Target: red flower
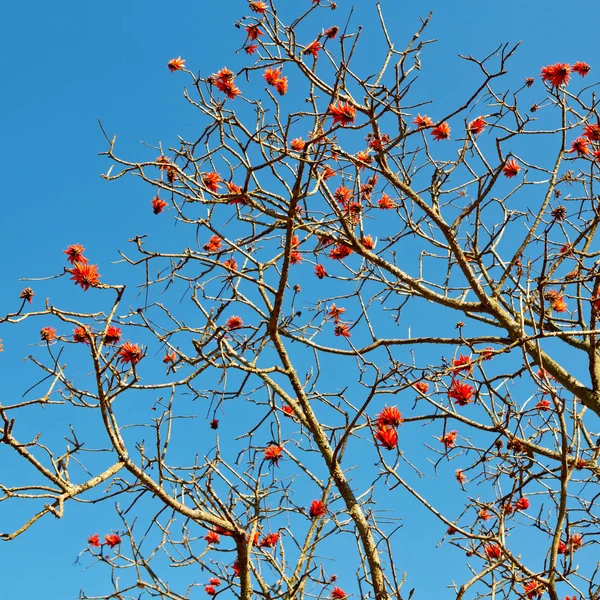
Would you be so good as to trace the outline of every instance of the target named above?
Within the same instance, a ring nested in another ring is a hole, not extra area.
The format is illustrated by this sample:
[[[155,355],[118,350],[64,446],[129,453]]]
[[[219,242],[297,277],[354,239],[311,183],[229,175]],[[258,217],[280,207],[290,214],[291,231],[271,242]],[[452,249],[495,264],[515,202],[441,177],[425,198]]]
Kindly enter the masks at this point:
[[[174,363],[177,357],[177,356],[175,352],[170,352],[172,353],[168,353],[163,357],[162,362],[166,364]]]
[[[315,40],[308,44],[303,51],[304,56],[305,55],[310,54],[316,59],[318,56],[319,51],[323,48],[318,40]]]
[[[305,146],[305,142],[300,138],[296,138],[290,143],[290,147],[294,150],[299,152],[303,150]]]
[[[551,305],[553,311],[559,313],[563,313],[567,311],[567,306],[563,296],[561,295],[560,295],[554,299]]]
[[[251,1],[249,4],[250,9],[255,12],[264,15],[267,7],[266,3],[262,1]]]
[[[113,548],[121,543],[121,537],[117,534],[107,534],[104,539],[107,546],[111,548]]]
[[[390,406],[392,407],[385,406],[382,410],[377,416],[377,424],[378,428],[392,427],[394,428],[399,426],[403,422],[402,415],[396,406]]]
[[[361,171],[365,171],[364,170],[368,164],[373,164],[374,158],[370,155],[368,150],[359,151],[356,155],[356,159],[359,163],[355,165],[360,168]]]
[[[217,591],[215,587],[211,585],[205,585],[204,588],[205,593],[206,593],[211,596],[215,596],[217,593]]]
[[[583,543],[582,535],[578,534],[574,534],[569,538],[568,542],[571,547],[572,551],[576,551],[582,547]]]
[[[569,64],[565,63],[556,63],[553,65],[549,65],[542,68],[541,73],[542,80],[550,83],[552,87],[558,87],[562,85],[567,85],[569,81],[571,69]]]
[[[283,453],[283,449],[280,445],[270,444],[264,451],[264,458],[269,461],[276,466],[279,466],[279,461],[282,457]]]
[[[288,87],[288,80],[287,76],[285,77],[279,78],[275,83],[275,87],[278,93],[282,96],[286,94]]]
[[[234,574],[234,575],[239,577],[240,573],[240,567],[239,562],[240,561],[236,560],[231,567]]]
[[[332,318],[335,322],[339,321],[342,314],[346,312],[346,309],[342,307],[338,307],[334,304],[332,304],[330,309],[328,313],[327,312],[327,317]]]
[[[521,168],[517,162],[513,159],[506,162],[503,168],[503,173],[507,178],[511,178],[516,176],[520,172]]]
[[[263,539],[258,543],[259,547],[264,548],[272,548],[276,546],[280,536],[278,533],[270,533],[263,537]]]
[[[473,367],[471,357],[466,355],[460,355],[458,359],[453,359],[453,372],[458,373],[465,371],[468,373],[472,373]]]
[[[551,403],[549,400],[543,399],[536,404],[535,408],[542,411],[547,411],[550,409]]]
[[[163,210],[165,208],[168,206],[168,203],[164,200],[158,196],[154,197],[151,203],[152,203],[153,210],[154,214],[160,214]]]
[[[363,246],[364,247],[368,250],[372,250],[374,249],[376,244],[371,235],[369,234],[361,237],[360,241]]]
[[[382,197],[378,201],[378,205],[380,209],[392,209],[397,207],[397,205],[387,194],[383,193],[382,192]]]
[[[351,334],[349,330],[349,326],[346,324],[343,324],[339,323],[335,325],[334,330],[334,335],[349,338],[351,337]]]
[[[327,509],[325,505],[322,501],[314,499],[310,505],[309,514],[311,518],[317,518],[323,516],[327,513]]]
[[[159,165],[159,169],[160,171],[164,171],[168,169],[169,168],[170,160],[166,157],[163,155],[159,155],[155,160],[155,162]]]
[[[393,450],[397,445],[398,439],[398,435],[397,430],[391,427],[386,427],[384,428],[379,428],[375,434],[375,438],[379,443],[382,447],[388,450]]]
[[[210,531],[204,536],[204,540],[210,545],[216,545],[220,544],[220,537],[218,533],[214,531]]]
[[[218,90],[226,94],[231,99],[236,99],[234,98],[242,93],[234,84],[234,73],[225,67],[223,68],[210,77],[208,81],[216,86]]]
[[[455,477],[458,482],[462,485],[466,482],[466,476],[462,470],[458,468],[455,472]]]
[[[533,580],[522,586],[525,594],[529,600],[532,600],[536,598],[541,596],[543,592],[542,586],[537,582]]]
[[[329,165],[326,165],[322,173],[322,177],[324,181],[327,181],[332,177],[336,175],[336,171],[332,169]]]
[[[220,579],[216,577],[213,577],[209,579],[209,584],[216,586],[220,586],[221,585],[221,581]]]
[[[82,245],[78,244],[71,244],[67,249],[63,251],[67,256],[67,260],[72,264],[79,263],[87,263],[88,259],[83,256],[83,253],[85,249]]]
[[[281,69],[267,68],[264,73],[263,76],[265,80],[269,85],[273,86],[281,76]]]
[[[583,135],[590,140],[595,141],[600,141],[600,124],[596,123],[597,124],[589,124],[584,127]]]
[[[495,352],[493,347],[486,347],[481,353],[482,360],[491,360],[494,356]]]
[[[251,55],[257,50],[258,46],[257,44],[250,44],[246,46],[245,45],[244,51],[249,55]]]
[[[589,72],[591,68],[589,64],[586,63],[581,61],[577,61],[572,67],[572,71],[578,74],[582,77],[585,77]]]
[[[529,508],[530,504],[530,503],[529,499],[525,497],[521,497],[517,501],[514,506],[517,511],[525,510]]]
[[[413,383],[413,388],[422,393],[425,394],[428,392],[429,386],[427,382],[418,382],[414,384]]]
[[[501,549],[499,545],[495,544],[489,544],[484,547],[484,550],[487,557],[492,560],[498,560],[501,556]]]
[[[89,343],[88,337],[86,334],[86,329],[83,327],[79,326],[77,327],[76,327],[73,333],[73,338],[75,342],[80,343]]]
[[[179,57],[171,59],[168,63],[167,65],[170,72],[174,72],[179,70],[183,70],[185,67],[185,59],[182,59],[180,55]]]
[[[34,296],[34,292],[31,288],[27,287],[22,290],[19,296],[19,298],[24,300],[31,304]]]
[[[119,361],[124,364],[129,363],[133,366],[137,364],[144,356],[143,352],[139,345],[126,341],[121,347],[118,353]]]
[[[213,252],[217,252],[221,250],[222,240],[218,235],[213,235],[209,240],[204,246],[204,250],[209,253]]]
[[[334,248],[330,251],[329,255],[332,259],[336,260],[340,260],[352,254],[352,249],[342,244],[336,244]]]
[[[210,191],[214,192],[218,192],[219,185],[218,184],[223,181],[221,177],[218,173],[214,172],[209,172],[204,174],[202,178],[203,183]]]
[[[352,191],[348,188],[342,185],[340,185],[335,191],[333,195],[337,202],[343,206],[346,206],[347,202],[352,198]]]
[[[435,127],[431,130],[431,134],[433,138],[437,141],[446,140],[450,138],[450,125],[446,122],[444,122],[439,125]]]
[[[525,80],[525,84],[528,88],[532,87],[532,86],[534,82],[534,78],[532,77],[527,77]]]
[[[431,118],[426,115],[420,116],[422,115],[418,114],[413,121],[413,125],[414,124],[419,128],[428,127],[434,124]]]
[[[483,132],[487,125],[487,124],[483,117],[478,117],[470,122],[467,127],[468,131],[472,133],[475,137]]]
[[[292,251],[290,254],[290,262],[292,265],[301,264],[303,258],[301,253],[297,251]]]
[[[107,345],[113,345],[117,344],[120,340],[121,336],[121,329],[117,327],[113,326],[109,326],[106,334],[104,338],[104,343]]]
[[[294,416],[294,412],[292,407],[288,404],[284,404],[281,409],[284,414],[289,417],[293,417]]]
[[[333,117],[333,125],[340,123],[343,127],[354,123],[356,116],[356,109],[347,102],[338,101],[336,105],[333,104],[329,105],[328,113]]]
[[[219,421],[218,419],[214,419],[210,421],[209,425],[211,429],[216,430],[217,430],[219,425]]]
[[[91,287],[95,287],[99,285],[99,278],[100,276],[97,265],[91,265],[86,262],[76,262],[73,267],[73,268],[67,271],[73,276],[70,279],[74,281],[76,285],[80,285],[85,292]]]
[[[315,275],[320,279],[322,279],[327,276],[327,273],[324,267],[320,264],[316,264],[315,267],[314,272],[315,270]]]
[[[457,431],[453,430],[440,437],[439,440],[442,444],[443,443],[446,448],[452,448],[455,444],[457,436]]]
[[[589,146],[591,142],[587,137],[582,136],[575,139],[571,144],[571,150],[567,151],[567,153],[571,153],[576,152],[578,156],[584,156],[589,155],[590,151]]]
[[[565,554],[567,550],[567,546],[565,542],[561,540],[560,540],[558,544],[557,553],[560,554]]]
[[[339,27],[337,26],[333,26],[324,31],[324,36],[326,36],[328,40],[329,39],[335,39],[339,31]]]
[[[40,336],[42,341],[51,342],[55,339],[56,335],[56,329],[49,326],[46,326],[40,330]]]
[[[336,600],[342,600],[347,597],[347,594],[340,588],[336,586],[337,587],[334,587],[331,593],[331,598],[332,598]]]
[[[98,534],[94,534],[88,538],[88,544],[92,546],[93,547],[100,547],[101,545],[100,541],[99,536]]]
[[[489,512],[487,509],[481,509],[478,514],[478,517],[483,520],[487,521],[493,518],[493,517]]]
[[[243,326],[243,322],[240,316],[231,316],[226,322],[226,326],[229,330],[233,330],[241,328]]]
[[[448,391],[449,398],[454,399],[459,406],[464,406],[472,401],[472,397],[474,393],[474,388],[467,384],[463,383],[458,380],[452,380],[451,387]]]
[[[258,24],[253,24],[251,25],[250,25],[245,28],[247,33],[248,39],[252,40],[252,41],[256,40],[259,36],[263,36],[264,32],[260,29]]]

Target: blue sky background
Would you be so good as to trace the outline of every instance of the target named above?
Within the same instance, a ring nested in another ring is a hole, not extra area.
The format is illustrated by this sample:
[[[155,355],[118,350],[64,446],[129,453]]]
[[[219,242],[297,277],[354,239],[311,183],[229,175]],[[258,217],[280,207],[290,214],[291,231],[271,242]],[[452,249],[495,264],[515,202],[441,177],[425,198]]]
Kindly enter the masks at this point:
[[[117,148],[122,156],[154,158],[139,142],[174,144],[177,134],[188,135],[198,124],[197,117],[180,94],[185,80],[165,69],[168,60],[181,54],[191,69],[206,75],[226,65],[234,69],[246,63],[245,55],[234,56],[245,35],[234,27],[234,20],[248,13],[246,1],[168,3],[155,1],[53,2],[8,0],[3,3],[0,39],[4,92],[0,97],[4,207],[0,221],[0,237],[4,251],[0,305],[2,314],[17,307],[15,299],[24,285],[18,278],[59,273],[63,264],[62,250],[70,243],[81,242],[95,262],[107,265],[118,258],[116,250],[125,248],[126,240],[137,234],[164,232],[165,223],[149,210],[150,190],[129,179],[109,184],[98,176],[107,169],[107,161],[96,155],[107,147],[96,120],[101,119],[108,135],[118,134]],[[384,0],[382,4],[391,33],[401,47],[418,26],[418,18],[433,10],[435,15],[425,36],[440,40],[421,55],[427,95],[440,104],[457,99],[469,72],[456,54],[486,55],[502,42],[524,41],[511,65],[510,86],[519,88],[525,76],[538,76],[541,66],[558,61],[586,60],[592,67],[591,80],[597,76],[597,44],[591,26],[600,16],[600,7],[592,3],[585,6],[585,16],[556,0],[503,5],[478,1],[449,2],[442,0],[412,3]],[[48,600],[75,598],[82,587],[93,589],[95,582],[104,582],[101,569],[86,570],[71,566],[89,534],[120,527],[112,509],[96,510],[91,532],[88,507],[72,504],[63,521],[47,518],[11,544],[0,544],[0,572],[4,596],[27,599],[41,595]],[[354,67],[369,72],[369,35],[378,35],[373,0],[357,1],[352,23],[364,25],[361,57]],[[22,358],[5,353],[0,358],[2,381],[0,402],[8,404],[12,394],[21,394],[23,387],[10,380],[10,374]],[[344,22],[351,2],[339,0],[337,13],[323,12],[327,25]],[[1,329],[0,334],[8,348],[15,334]],[[410,574],[418,580],[426,572]],[[423,587],[417,597],[426,598]],[[4,528],[0,509],[0,532]]]

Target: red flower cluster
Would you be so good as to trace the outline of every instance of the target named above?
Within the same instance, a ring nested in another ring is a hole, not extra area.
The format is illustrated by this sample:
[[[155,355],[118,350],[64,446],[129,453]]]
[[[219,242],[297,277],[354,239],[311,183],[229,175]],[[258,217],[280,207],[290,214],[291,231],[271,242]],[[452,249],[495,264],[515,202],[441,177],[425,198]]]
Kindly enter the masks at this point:
[[[46,326],[40,330],[40,336],[42,341],[51,342],[55,339],[56,335],[56,329],[49,326]]]
[[[183,70],[185,67],[185,59],[182,59],[180,55],[179,57],[171,59],[168,63],[167,66],[171,73],[179,70]]]
[[[439,125],[435,127],[431,130],[431,135],[436,141],[447,140],[450,138],[450,125],[446,122],[444,122]]]
[[[243,320],[238,316],[231,316],[226,322],[226,326],[229,330],[233,330],[241,328],[243,325]]]
[[[309,510],[309,514],[311,518],[318,518],[325,515],[327,513],[327,509],[325,505],[322,501],[316,499],[312,501]]]
[[[113,345],[117,344],[120,340],[121,336],[121,329],[117,327],[113,326],[109,326],[106,333],[104,337],[104,343],[107,345]]]
[[[281,69],[267,68],[264,73],[263,77],[269,85],[274,86],[280,95],[284,95],[287,91],[288,85],[288,78],[282,76]]]
[[[431,118],[426,115],[420,116],[422,115],[418,114],[413,121],[413,125],[414,123],[418,128],[422,128],[432,126],[433,122]]]
[[[31,288],[27,287],[22,290],[19,296],[19,298],[31,304],[34,296],[34,292]]]
[[[458,380],[454,379],[451,384],[448,393],[449,398],[453,399],[459,406],[464,406],[470,403],[472,399],[475,389],[469,385]]]
[[[558,88],[562,85],[567,85],[569,82],[571,70],[570,65],[566,63],[554,63],[556,64],[546,66],[541,69],[541,76],[543,81],[550,83],[552,87]]]
[[[226,94],[228,98],[233,99],[241,94],[241,90],[234,85],[234,73],[225,67],[220,70],[211,76],[208,81],[217,87],[218,90]]]
[[[483,117],[479,116],[468,124],[467,130],[475,136],[477,136],[483,132],[486,128],[487,124]]]
[[[274,444],[270,444],[264,451],[264,459],[270,461],[271,465],[279,466],[279,461],[282,457],[283,453],[283,449],[280,445]]]
[[[439,442],[443,443],[446,448],[452,448],[455,444],[458,431],[457,433],[456,429],[445,434],[439,438]]]
[[[203,183],[211,192],[218,193],[219,183],[223,181],[221,177],[218,173],[214,172],[209,172],[204,174],[202,178]]]
[[[333,104],[329,105],[328,113],[333,117],[333,124],[339,124],[343,126],[351,125],[355,121],[356,115],[356,110],[353,106],[346,102],[338,101],[337,104]]]
[[[492,560],[498,560],[501,556],[502,551],[499,545],[495,544],[489,544],[484,547],[484,550],[487,557]]]
[[[105,539],[104,544],[111,548],[113,548],[121,543],[121,537],[117,534],[107,534],[104,539]],[[103,545],[100,541],[99,534],[94,534],[88,538],[88,544],[93,547],[99,547]]]
[[[210,253],[217,252],[221,250],[222,240],[218,235],[213,235],[209,240],[209,242],[204,245],[204,250]]]
[[[316,264],[315,267],[314,272],[315,270],[315,275],[320,279],[322,279],[327,276],[327,273],[323,265],[320,264]]]
[[[393,209],[397,207],[397,205],[387,194],[383,193],[382,192],[382,196],[378,201],[378,207],[381,209],[385,210],[389,209]]]
[[[427,393],[429,388],[429,384],[426,382],[421,381],[421,382],[414,383],[412,387],[418,391],[424,394],[426,394]]]
[[[140,346],[127,341],[121,347],[118,353],[119,358],[118,361],[124,364],[130,363],[134,367],[145,356]]]
[[[344,590],[339,587],[335,586],[337,587],[334,587],[331,593],[331,598],[335,600],[342,600],[347,597],[347,595],[344,591]]]
[[[314,40],[305,47],[302,54],[306,55],[310,54],[311,55],[316,59],[318,56],[319,51],[323,48],[318,40]]]
[[[503,173],[507,178],[511,178],[516,176],[520,172],[521,168],[519,164],[513,159],[506,162],[503,168]]]
[[[397,427],[403,422],[402,415],[396,406],[391,407],[385,406],[381,412],[377,416],[377,430],[375,434],[375,438],[384,449],[391,450],[397,446],[398,438]]]
[[[154,214],[160,214],[163,210],[165,208],[168,206],[168,203],[157,195],[153,198],[151,202]]]
[[[269,533],[263,537],[258,544],[259,547],[264,548],[272,548],[276,546],[280,536],[278,533]]]

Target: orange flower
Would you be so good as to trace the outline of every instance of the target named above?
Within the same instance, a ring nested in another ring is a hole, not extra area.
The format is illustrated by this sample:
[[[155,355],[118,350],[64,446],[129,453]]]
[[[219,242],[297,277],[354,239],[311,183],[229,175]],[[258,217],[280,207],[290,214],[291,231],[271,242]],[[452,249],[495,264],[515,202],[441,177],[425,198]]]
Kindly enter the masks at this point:
[[[356,109],[347,102],[338,101],[338,103],[329,105],[328,113],[333,117],[333,125],[339,123],[343,126],[347,126],[355,122],[356,114]]]
[[[487,509],[481,509],[478,514],[478,517],[483,520],[487,521],[493,518],[493,517],[489,512]]]
[[[175,362],[177,356],[175,352],[170,352],[172,353],[168,353],[163,357],[162,362],[166,364],[170,364]]]
[[[243,204],[243,205],[247,204],[246,197],[241,187],[231,182],[227,182],[225,185],[229,194],[233,195],[232,196],[229,201],[230,204]]]
[[[167,65],[170,72],[174,72],[179,70],[183,70],[185,67],[185,59],[182,59],[180,55],[179,57],[171,59],[168,63]]]
[[[466,476],[462,470],[458,468],[455,472],[455,477],[458,482],[462,485],[466,482]]]
[[[530,503],[529,499],[525,497],[521,497],[517,501],[514,506],[515,510],[519,511],[528,509],[530,505]]]
[[[51,342],[55,339],[56,335],[56,329],[49,326],[46,326],[40,330],[40,336],[42,341]]]
[[[267,7],[266,3],[262,1],[251,1],[249,4],[250,9],[254,12],[264,15]]]
[[[393,450],[397,445],[398,439],[398,435],[397,430],[391,427],[377,429],[375,436],[375,438],[379,443],[382,447],[388,450]]]
[[[76,343],[83,343],[88,344],[89,342],[85,327],[77,326],[79,327],[76,327],[73,333],[73,338]]]
[[[361,237],[360,241],[363,246],[368,250],[372,250],[374,249],[376,244],[371,235],[369,234]]]
[[[368,150],[363,151],[359,151],[356,155],[356,161],[360,162],[357,165],[363,172],[367,165],[373,163],[374,159],[370,154]],[[367,163],[365,164],[359,164],[361,163]]]
[[[101,545],[100,539],[98,534],[94,534],[88,538],[88,544],[94,547],[100,547]]]
[[[501,549],[499,545],[495,544],[489,544],[484,547],[484,550],[487,557],[492,560],[498,560],[501,556]]]
[[[551,86],[557,88],[562,85],[567,85],[569,81],[571,69],[569,64],[565,63],[556,63],[553,65],[549,65],[542,68],[541,73],[542,80],[551,84]]]
[[[315,267],[314,272],[315,270],[315,275],[320,279],[322,279],[327,276],[327,273],[324,267],[320,264],[316,264]]]
[[[563,296],[559,295],[552,303],[552,310],[557,313],[563,313],[567,311],[567,306]]]
[[[301,264],[303,259],[302,254],[298,251],[292,251],[290,254],[290,264],[294,265],[299,264]]]
[[[121,542],[121,537],[117,534],[107,534],[109,535],[105,535],[105,541],[106,545],[112,548],[120,544]]]
[[[278,533],[269,533],[263,537],[263,539],[259,542],[258,546],[262,548],[272,548],[276,546],[280,536]]]
[[[210,253],[217,252],[221,250],[222,244],[222,239],[217,235],[213,235],[209,240],[203,247],[205,251]]]
[[[342,600],[347,597],[347,594],[341,588],[336,586],[337,587],[334,587],[331,593],[331,598],[335,600]]]
[[[271,68],[266,68],[263,76],[265,80],[268,84],[273,86],[276,82],[281,76],[281,69]]]
[[[34,296],[34,292],[32,288],[28,287],[23,289],[20,293],[19,298],[31,304]]]
[[[85,249],[82,245],[78,244],[69,245],[67,249],[63,251],[67,256],[67,261],[72,264],[77,263],[87,263],[88,259],[83,256],[83,253]]]
[[[422,115],[418,114],[413,121],[413,125],[414,124],[419,128],[428,127],[433,125],[433,122],[431,118],[426,115],[420,116]]]
[[[413,384],[413,388],[422,393],[425,394],[428,392],[429,386],[427,382],[421,382],[423,381]]]
[[[322,173],[322,177],[324,181],[326,181],[332,177],[336,175],[336,171],[332,169],[329,165],[326,165]]]
[[[219,188],[219,183],[223,181],[221,177],[218,173],[214,172],[205,173],[202,179],[203,184],[212,192],[217,193]]]
[[[453,430],[440,437],[439,440],[442,444],[443,443],[446,448],[450,448],[454,447],[456,441],[457,435],[457,431]]]
[[[245,28],[247,33],[248,39],[252,40],[252,41],[256,40],[259,36],[263,36],[264,32],[260,29],[258,24],[253,24],[251,25],[250,25]]]
[[[218,545],[220,542],[220,537],[217,532],[213,531],[209,531],[204,537],[204,540],[210,545]]]
[[[516,176],[520,172],[521,168],[514,158],[506,162],[503,168],[503,173],[507,178],[511,178]]]
[[[257,50],[258,46],[257,44],[250,44],[246,46],[245,45],[244,49],[247,54],[250,55],[255,54],[253,53]]]
[[[532,580],[527,583],[522,585],[524,593],[529,600],[533,600],[538,597],[540,597],[543,593],[543,587],[537,582]]]
[[[271,444],[264,451],[264,458],[269,461],[276,466],[279,466],[279,461],[282,457],[283,452],[283,448],[279,445]]]
[[[541,411],[546,411],[550,410],[551,403],[549,400],[543,399],[542,398],[535,406],[535,408]]]
[[[471,357],[466,355],[460,355],[458,359],[453,359],[453,367],[452,372],[459,373],[465,371],[468,373],[471,373],[473,369],[473,366]]]
[[[241,328],[243,326],[243,322],[240,316],[231,316],[226,322],[226,326],[229,330],[233,330]]]
[[[576,551],[582,547],[583,543],[582,535],[580,534],[574,534],[569,538],[568,542],[572,550],[572,551]]]
[[[589,124],[584,127],[583,135],[590,140],[595,141],[600,141],[600,124],[596,123],[597,124]]]
[[[397,207],[397,205],[387,194],[383,193],[382,192],[382,196],[378,201],[378,207],[381,209],[385,210],[389,209],[393,209]]]
[[[343,206],[345,206],[352,197],[352,191],[348,188],[342,185],[340,185],[335,191],[333,195],[337,202]]]
[[[166,157],[163,155],[159,155],[155,160],[155,162],[159,165],[159,169],[160,171],[164,171],[168,169],[170,162],[170,160]]]
[[[327,316],[337,322],[339,321],[342,314],[346,312],[346,309],[342,307],[338,307],[334,304],[332,304]]]
[[[449,389],[448,394],[449,398],[453,399],[460,406],[464,406],[468,404],[472,401],[472,397],[474,393],[474,388],[467,384],[463,383],[458,380],[453,380]]]
[[[290,147],[294,150],[299,152],[303,150],[305,147],[305,142],[301,139],[303,138],[294,138],[290,144]]]
[[[348,325],[339,323],[335,325],[334,330],[334,335],[337,336],[345,337],[350,338],[351,334]]]
[[[587,137],[582,136],[575,139],[571,144],[571,150],[567,151],[567,153],[571,153],[576,152],[578,156],[584,156],[589,155],[590,151],[589,146],[591,142]]]
[[[308,44],[303,51],[304,56],[305,55],[310,54],[316,59],[318,56],[319,51],[323,48],[318,40],[315,40]]]
[[[450,138],[450,125],[446,122],[444,122],[439,125],[435,127],[431,130],[431,134],[433,138],[437,141],[446,140]]]
[[[327,509],[325,505],[322,501],[314,499],[310,506],[309,513],[310,517],[314,519],[323,516],[327,513]]]
[[[119,358],[118,360],[123,363],[131,363],[132,366],[136,365],[144,356],[143,352],[139,345],[126,341],[121,347],[118,353]]]
[[[467,130],[475,136],[479,135],[483,132],[487,125],[487,124],[483,117],[478,117],[470,122],[467,127]]]
[[[560,540],[558,544],[557,553],[560,554],[565,554],[567,550],[567,546],[565,542],[561,540]]]
[[[73,268],[67,271],[73,276],[70,279],[74,281],[76,285],[80,285],[85,292],[91,287],[95,287],[99,285],[99,274],[97,265],[91,265],[86,262],[76,262]]]
[[[323,35],[328,39],[335,39],[339,31],[339,27],[337,26],[333,26],[325,30]]]
[[[398,427],[403,421],[402,416],[400,412],[396,406],[389,407],[385,406],[382,410],[377,416],[377,424],[378,428],[394,427]]]
[[[334,248],[330,251],[329,255],[332,259],[336,260],[340,260],[352,254],[352,249],[342,244],[336,244]]]
[[[572,71],[578,74],[582,77],[585,77],[589,72],[591,68],[589,64],[586,63],[581,61],[577,61],[572,67]]]
[[[216,577],[213,577],[209,579],[209,584],[216,586],[220,586],[221,585],[221,581],[220,579]]]
[[[117,344],[120,340],[121,336],[121,329],[117,327],[113,326],[109,326],[106,334],[104,338],[104,343],[107,345],[113,345]]]
[[[222,262],[224,263],[221,263],[227,268],[233,271],[237,271],[238,267],[237,262],[234,257],[232,257]]]
[[[287,91],[288,87],[288,80],[287,76],[277,79],[275,83],[275,87],[277,91],[280,95],[285,95]]]
[[[205,593],[210,596],[214,596],[218,593],[217,592],[216,588],[212,585],[205,585],[204,588]]]
[[[157,196],[155,197],[154,197],[151,203],[152,205],[154,214],[158,214],[162,212],[164,208],[168,206],[168,203],[164,200]]]
[[[288,404],[284,404],[281,408],[282,412],[287,416],[289,417],[293,417],[294,416],[294,412],[292,407]]]

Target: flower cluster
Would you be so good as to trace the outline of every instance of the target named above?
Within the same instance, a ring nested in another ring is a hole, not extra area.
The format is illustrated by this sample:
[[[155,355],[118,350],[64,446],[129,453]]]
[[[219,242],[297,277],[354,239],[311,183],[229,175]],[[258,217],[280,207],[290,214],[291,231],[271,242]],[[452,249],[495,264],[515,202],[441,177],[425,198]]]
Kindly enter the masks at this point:
[[[88,538],[88,545],[95,547],[100,547],[104,545],[108,546],[109,548],[113,548],[121,544],[121,537],[117,534],[108,534],[104,536],[104,543],[101,543],[100,539],[99,534],[94,534]]]
[[[396,406],[391,407],[385,406],[381,412],[377,416],[377,429],[375,434],[375,438],[382,447],[388,450],[392,450],[397,447],[398,439],[397,427],[403,422],[401,413]]]

